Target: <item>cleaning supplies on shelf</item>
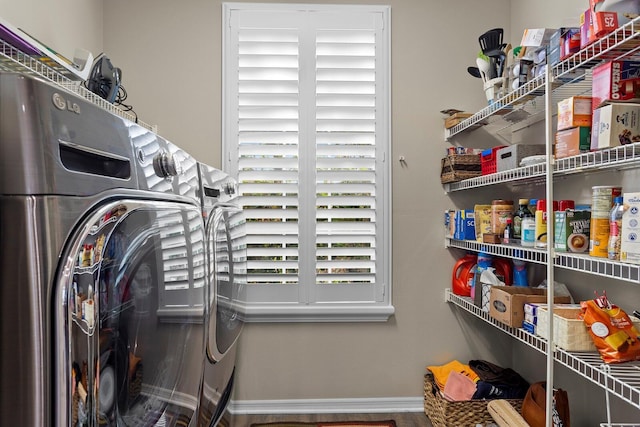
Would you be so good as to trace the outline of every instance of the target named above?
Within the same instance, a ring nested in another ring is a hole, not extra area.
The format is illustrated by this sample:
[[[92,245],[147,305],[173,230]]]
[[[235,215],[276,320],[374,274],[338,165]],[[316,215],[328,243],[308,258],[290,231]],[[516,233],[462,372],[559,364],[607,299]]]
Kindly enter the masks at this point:
[[[521,260],[514,260],[514,273],[513,286],[521,286],[525,287],[528,286],[527,269],[526,262]]]
[[[453,268],[452,277],[452,290],[454,294],[467,297],[471,296],[471,286],[473,279],[474,272],[477,262],[477,255],[472,253],[467,253],[466,255],[457,261]]]

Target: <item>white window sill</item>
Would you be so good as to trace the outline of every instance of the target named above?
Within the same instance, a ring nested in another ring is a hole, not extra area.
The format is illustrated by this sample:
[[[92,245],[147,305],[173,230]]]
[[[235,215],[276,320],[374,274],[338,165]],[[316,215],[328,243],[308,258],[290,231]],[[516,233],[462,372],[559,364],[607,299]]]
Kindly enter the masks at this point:
[[[386,322],[395,313],[395,308],[389,304],[384,305],[348,304],[320,304],[314,305],[292,304],[264,304],[245,306],[243,311],[244,321],[248,323],[291,322]]]

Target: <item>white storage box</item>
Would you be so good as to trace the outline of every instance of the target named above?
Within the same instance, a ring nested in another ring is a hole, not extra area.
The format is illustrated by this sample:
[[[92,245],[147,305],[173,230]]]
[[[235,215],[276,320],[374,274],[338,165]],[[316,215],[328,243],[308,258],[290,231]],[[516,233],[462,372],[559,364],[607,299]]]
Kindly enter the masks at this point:
[[[526,157],[536,155],[545,154],[546,150],[545,145],[541,144],[514,144],[497,150],[496,156],[497,160],[497,172],[500,172],[517,168],[520,166],[520,161]]]
[[[640,264],[640,243],[638,236],[640,233],[640,193],[636,192],[631,193],[625,192],[623,196],[624,203],[627,208],[623,215],[622,222],[622,234],[620,254],[620,258],[622,262],[636,264]]]

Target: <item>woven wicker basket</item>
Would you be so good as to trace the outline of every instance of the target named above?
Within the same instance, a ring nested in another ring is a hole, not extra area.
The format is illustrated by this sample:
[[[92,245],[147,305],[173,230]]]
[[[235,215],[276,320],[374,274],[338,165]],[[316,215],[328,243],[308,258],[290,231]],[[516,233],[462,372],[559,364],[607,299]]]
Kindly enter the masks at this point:
[[[482,424],[494,422],[492,417],[489,412],[487,406],[488,400],[450,401],[444,398],[434,381],[431,373],[426,373],[424,381],[424,404],[425,412],[434,427],[474,427],[478,424]],[[521,412],[522,404],[522,399],[508,399],[507,401],[519,412]]]
[[[455,154],[453,155],[449,155],[441,160],[441,183],[445,184],[462,180],[476,177],[481,175],[481,169],[480,156],[472,154]]]

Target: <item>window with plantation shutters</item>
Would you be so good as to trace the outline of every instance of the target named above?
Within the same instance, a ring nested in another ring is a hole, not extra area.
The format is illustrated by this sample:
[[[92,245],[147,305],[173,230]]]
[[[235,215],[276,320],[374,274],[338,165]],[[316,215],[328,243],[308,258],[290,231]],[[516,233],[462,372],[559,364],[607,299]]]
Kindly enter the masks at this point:
[[[385,320],[393,311],[390,295],[390,138],[390,12],[388,7],[327,5],[224,3],[223,147],[226,169],[238,178],[242,205],[246,216],[248,285],[246,313],[249,320]]]

